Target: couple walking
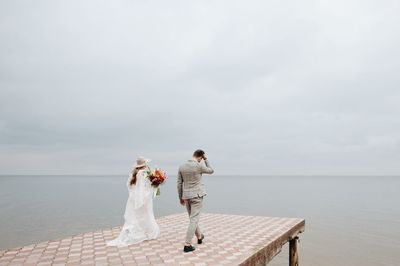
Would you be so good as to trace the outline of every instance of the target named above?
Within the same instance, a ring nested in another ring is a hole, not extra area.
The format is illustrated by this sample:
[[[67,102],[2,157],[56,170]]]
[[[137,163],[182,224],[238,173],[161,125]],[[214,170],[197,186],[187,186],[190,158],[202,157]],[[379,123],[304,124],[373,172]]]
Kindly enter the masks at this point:
[[[157,189],[153,187],[148,177],[149,169],[149,161],[141,157],[137,159],[137,163],[129,177],[127,184],[129,192],[129,197],[127,202],[124,216],[125,222],[119,235],[116,239],[106,242],[110,246],[124,246],[139,243],[145,240],[155,239],[159,236],[160,230],[154,216],[153,207],[153,199],[156,195]],[[204,239],[204,235],[198,226],[200,214],[202,207],[203,198],[206,194],[202,180],[202,174],[211,174],[215,171],[211,167],[203,150],[196,150],[193,154],[193,158],[180,166],[177,177],[177,187],[180,204],[186,206],[189,217],[189,224],[187,229],[183,251],[186,252],[191,252],[196,249],[191,243],[194,236],[196,235],[198,244],[201,244]]]

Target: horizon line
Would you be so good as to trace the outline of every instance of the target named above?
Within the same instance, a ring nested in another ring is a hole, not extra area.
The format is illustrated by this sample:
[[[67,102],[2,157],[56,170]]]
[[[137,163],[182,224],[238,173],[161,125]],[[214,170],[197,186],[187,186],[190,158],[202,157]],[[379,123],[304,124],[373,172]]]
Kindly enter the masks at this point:
[[[212,174],[215,176],[259,176],[280,177],[278,176],[286,177],[297,176],[295,177],[301,176],[305,176],[310,177],[318,176],[345,177],[349,177],[353,176],[364,177],[375,177],[379,176],[384,177],[400,177],[400,174]],[[128,174],[86,174],[73,173],[69,174],[0,174],[0,176],[125,176]],[[173,174],[169,176],[176,176],[176,174]]]

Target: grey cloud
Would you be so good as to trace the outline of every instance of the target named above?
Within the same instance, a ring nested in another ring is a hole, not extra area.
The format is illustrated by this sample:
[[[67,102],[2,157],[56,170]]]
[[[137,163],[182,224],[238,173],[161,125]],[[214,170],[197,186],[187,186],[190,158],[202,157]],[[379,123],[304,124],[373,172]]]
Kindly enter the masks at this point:
[[[125,173],[138,154],[152,157],[154,163],[174,173],[178,164],[189,156],[193,149],[201,147],[207,150],[219,174],[399,174],[400,129],[399,112],[399,27],[398,8],[395,1],[353,1],[332,2],[294,1],[267,2],[263,1],[182,2],[92,1],[10,1],[0,3],[0,173]]]

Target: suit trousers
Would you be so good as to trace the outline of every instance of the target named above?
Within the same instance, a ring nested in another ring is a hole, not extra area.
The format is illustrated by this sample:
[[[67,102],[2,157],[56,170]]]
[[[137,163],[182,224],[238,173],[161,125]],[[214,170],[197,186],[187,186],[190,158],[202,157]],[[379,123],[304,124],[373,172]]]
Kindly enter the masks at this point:
[[[185,203],[186,207],[189,217],[190,220],[186,236],[186,243],[191,243],[191,241],[194,235],[198,236],[197,237],[197,238],[201,238],[201,233],[200,229],[198,225],[200,216],[200,214],[202,207],[203,197],[195,197],[197,198],[185,199]]]

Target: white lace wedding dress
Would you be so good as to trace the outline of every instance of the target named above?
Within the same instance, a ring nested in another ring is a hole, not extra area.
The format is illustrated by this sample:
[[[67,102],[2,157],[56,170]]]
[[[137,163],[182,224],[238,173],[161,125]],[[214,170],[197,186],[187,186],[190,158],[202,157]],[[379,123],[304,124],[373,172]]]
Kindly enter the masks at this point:
[[[146,171],[140,170],[137,174],[136,184],[131,186],[129,185],[131,177],[129,178],[127,184],[129,192],[129,197],[127,202],[124,216],[125,222],[119,235],[116,239],[107,242],[107,246],[116,246],[121,247],[138,243],[143,241],[157,238],[160,232],[159,226],[156,222],[153,211],[153,199],[156,194],[156,189],[151,185],[150,181],[147,177]]]

